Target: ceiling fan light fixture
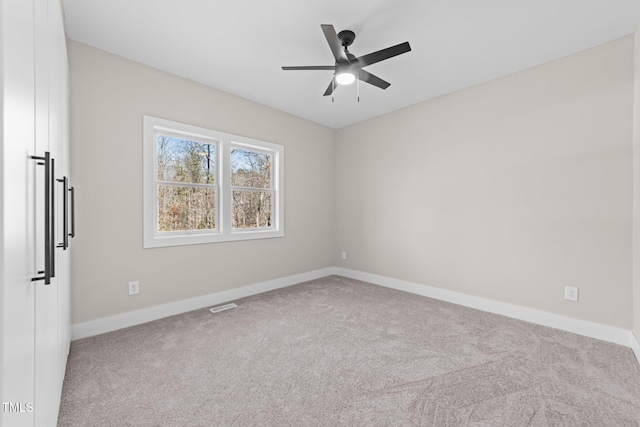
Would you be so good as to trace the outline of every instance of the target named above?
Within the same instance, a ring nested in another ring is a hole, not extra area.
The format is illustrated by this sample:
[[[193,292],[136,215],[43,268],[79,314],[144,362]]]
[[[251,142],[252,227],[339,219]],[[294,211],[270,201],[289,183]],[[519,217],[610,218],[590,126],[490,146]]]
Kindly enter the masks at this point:
[[[340,85],[348,85],[352,84],[355,80],[356,78],[354,74],[350,71],[345,71],[337,74],[335,78],[337,83]]]
[[[406,42],[380,50],[358,57],[349,52],[348,48],[355,39],[355,33],[350,30],[344,30],[337,34],[333,25],[322,24],[321,28],[335,59],[335,65],[305,66],[283,66],[282,70],[320,70],[333,71],[333,77],[323,95],[324,96],[332,95],[338,85],[351,85],[357,80],[359,85],[360,81],[370,84],[384,90],[389,87],[390,83],[364,70],[365,67],[411,51],[410,44]]]

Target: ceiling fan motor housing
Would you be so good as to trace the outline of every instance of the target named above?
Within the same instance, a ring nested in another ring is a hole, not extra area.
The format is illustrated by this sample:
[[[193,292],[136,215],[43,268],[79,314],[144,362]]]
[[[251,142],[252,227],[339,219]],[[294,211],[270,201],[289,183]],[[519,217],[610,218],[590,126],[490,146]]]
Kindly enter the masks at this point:
[[[352,44],[355,39],[355,34],[353,31],[349,30],[344,30],[338,33],[338,38],[341,42],[342,46],[346,48]]]

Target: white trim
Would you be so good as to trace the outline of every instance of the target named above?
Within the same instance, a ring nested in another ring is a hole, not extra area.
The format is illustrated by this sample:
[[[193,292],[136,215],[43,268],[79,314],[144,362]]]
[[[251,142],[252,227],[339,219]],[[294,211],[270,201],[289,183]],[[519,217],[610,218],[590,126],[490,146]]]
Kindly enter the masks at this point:
[[[639,364],[640,362],[640,339],[636,334],[632,332],[631,335],[631,347],[635,355],[638,362]]]
[[[71,330],[72,340],[88,337],[207,307],[316,279],[332,275],[337,275],[427,297],[509,317],[629,347],[633,350],[640,364],[640,341],[632,331],[573,318],[539,310],[415,283],[340,267],[326,268],[298,274],[193,298],[133,311],[91,321],[72,325]]]
[[[335,274],[334,268],[330,267],[258,283],[202,296],[133,311],[72,325],[71,332],[73,340],[92,336],[148,322],[166,317],[215,305],[281,288]]]
[[[529,322],[621,345],[632,348],[633,333],[629,330],[573,318],[522,306],[502,302],[443,289],[349,269],[336,266],[336,274],[346,277],[382,286],[448,302]],[[636,351],[636,355],[640,354],[640,345]]]

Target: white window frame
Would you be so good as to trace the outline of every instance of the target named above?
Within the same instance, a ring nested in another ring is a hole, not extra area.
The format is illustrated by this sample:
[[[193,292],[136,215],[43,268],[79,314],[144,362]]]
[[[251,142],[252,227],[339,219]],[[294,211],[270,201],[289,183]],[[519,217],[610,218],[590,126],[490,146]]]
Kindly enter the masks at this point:
[[[150,248],[269,238],[284,237],[284,146],[276,144],[150,116],[143,115],[143,248]],[[201,142],[215,144],[216,208],[216,228],[212,230],[198,230],[163,232],[157,230],[158,219],[157,188],[157,133],[195,140]],[[230,158],[232,148],[237,148],[266,153],[272,156],[272,171],[273,217],[272,226],[268,228],[256,228],[234,229],[232,225],[232,195]]]

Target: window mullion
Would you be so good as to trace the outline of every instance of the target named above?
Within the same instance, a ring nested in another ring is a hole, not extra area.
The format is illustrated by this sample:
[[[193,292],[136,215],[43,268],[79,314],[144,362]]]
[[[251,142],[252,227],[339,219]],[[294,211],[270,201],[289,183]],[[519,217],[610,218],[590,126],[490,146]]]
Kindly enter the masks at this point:
[[[253,187],[232,186],[231,185],[231,190],[245,191],[266,192],[270,192],[275,191],[275,189],[271,187],[262,188],[254,187]]]
[[[176,187],[202,188],[209,188],[214,189],[218,186],[214,184],[201,184],[189,182],[184,182],[164,181],[157,181],[157,185],[171,186]]]
[[[224,234],[229,234],[232,229],[232,201],[231,178],[231,167],[230,163],[231,153],[231,143],[226,139],[221,142],[221,163],[219,168],[221,172],[220,183],[221,181],[221,199],[220,214],[221,232]]]

